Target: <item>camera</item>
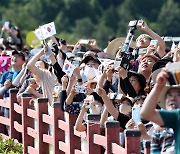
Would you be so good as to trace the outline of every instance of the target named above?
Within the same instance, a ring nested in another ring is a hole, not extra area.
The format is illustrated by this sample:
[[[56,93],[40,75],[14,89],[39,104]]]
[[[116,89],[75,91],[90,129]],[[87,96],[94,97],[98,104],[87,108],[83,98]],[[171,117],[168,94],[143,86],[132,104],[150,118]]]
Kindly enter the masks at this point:
[[[121,53],[120,51],[120,57],[117,58],[121,61],[120,66],[122,66],[124,69],[129,70],[135,70],[136,62],[136,58],[138,57],[138,53],[136,48],[132,50],[130,50],[130,45],[134,36],[135,30],[137,29],[137,25],[139,25],[139,26],[143,24],[143,20],[132,20],[134,21],[130,21],[129,24],[130,27],[125,41],[120,49]]]
[[[83,86],[75,86],[75,92],[80,93],[86,93],[85,87]]]

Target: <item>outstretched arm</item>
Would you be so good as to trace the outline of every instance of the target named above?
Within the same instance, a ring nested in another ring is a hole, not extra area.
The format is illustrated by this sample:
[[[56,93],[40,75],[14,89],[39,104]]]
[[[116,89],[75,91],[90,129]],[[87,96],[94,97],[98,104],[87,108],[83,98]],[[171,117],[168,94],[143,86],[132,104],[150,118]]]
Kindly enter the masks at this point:
[[[109,113],[116,119],[118,118],[119,112],[114,106],[112,102],[107,95],[104,89],[102,88],[98,88],[98,93],[102,98],[104,102]]]
[[[75,129],[78,131],[83,132],[81,131],[86,131],[87,129],[85,125],[83,125],[82,121],[83,123],[83,118],[85,113],[87,109],[86,108],[86,103],[84,103],[81,110],[80,114],[79,114],[75,124]]]
[[[166,45],[163,39],[156,33],[151,29],[150,29],[146,23],[146,21],[145,23],[142,19],[143,24],[138,26],[137,25],[138,29],[139,29],[152,37],[153,39],[158,40],[158,46],[159,46],[157,50],[157,53],[161,56],[159,57],[163,57],[165,54]]]
[[[154,87],[146,98],[144,102],[142,107],[141,112],[142,119],[144,119],[157,123],[158,125],[162,126],[164,125],[164,121],[162,119],[158,111],[157,112],[156,107],[158,100],[159,96],[162,90],[165,85],[168,78],[168,75],[165,69],[161,69],[163,70],[158,74],[156,83]]]
[[[31,74],[32,72],[35,76],[39,77],[38,76],[37,72],[40,72],[38,70],[40,69],[35,66],[36,63],[44,53],[44,49],[42,49],[34,56],[33,56],[27,64],[27,69],[28,67],[29,71],[31,71]]]

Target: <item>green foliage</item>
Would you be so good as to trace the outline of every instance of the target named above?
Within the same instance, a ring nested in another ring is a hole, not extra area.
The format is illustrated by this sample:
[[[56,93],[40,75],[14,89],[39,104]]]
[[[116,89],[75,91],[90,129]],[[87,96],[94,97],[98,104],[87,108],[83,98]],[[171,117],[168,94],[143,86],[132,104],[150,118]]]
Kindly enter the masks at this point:
[[[158,20],[158,24],[160,28],[159,33],[162,35],[167,36],[165,35],[170,36],[179,36],[180,32],[179,26],[180,20],[180,15],[179,17],[180,12],[180,8],[178,3],[176,3],[172,0],[167,0],[167,1],[163,6],[159,15]]]
[[[57,34],[58,37],[64,37],[70,43],[76,43],[76,41],[82,38],[95,38],[98,42],[98,46],[103,47],[107,46],[107,39],[110,35],[114,35],[118,37],[126,37],[128,29],[129,29],[128,24],[130,20],[141,19],[141,18],[145,20],[149,26],[149,27],[163,36],[167,35],[176,36],[180,33],[180,29],[176,27],[180,22],[180,9],[179,7],[180,1],[176,0],[148,0],[144,1],[140,0],[91,0],[47,0],[0,0],[1,9],[0,10],[0,21],[1,27],[6,20],[11,21],[15,25],[16,25],[20,28],[24,41],[27,33],[33,30],[39,26],[44,24],[50,22],[54,21],[56,26]],[[135,37],[141,33],[136,30]]]
[[[23,152],[23,148],[22,144],[18,143],[15,143],[13,139],[4,139],[0,138],[0,153],[5,154],[19,154]]]

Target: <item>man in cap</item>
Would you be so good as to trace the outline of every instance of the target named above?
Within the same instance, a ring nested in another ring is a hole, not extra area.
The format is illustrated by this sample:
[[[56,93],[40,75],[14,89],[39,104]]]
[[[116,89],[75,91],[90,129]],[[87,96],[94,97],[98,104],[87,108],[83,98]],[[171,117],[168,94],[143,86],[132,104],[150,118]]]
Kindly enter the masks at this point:
[[[179,139],[180,131],[180,85],[169,86],[165,86],[167,81],[169,77],[167,72],[166,69],[163,68],[159,74],[158,75],[156,81],[156,83],[150,93],[145,100],[141,110],[141,114],[142,118],[156,123],[161,126],[172,128],[173,128],[174,133],[175,137],[175,147],[176,153],[180,153],[180,137]],[[167,110],[156,110],[156,107],[159,100],[160,104],[160,106],[165,108],[166,107],[171,106],[175,106],[179,109],[169,111]]]
[[[12,83],[20,71],[21,71],[22,67],[22,66],[25,62],[25,55],[23,53],[16,50],[15,49],[12,53],[11,60],[11,69],[8,71],[3,73],[0,79],[0,98],[5,97],[9,97],[9,92],[8,90],[12,87]]]
[[[25,62],[25,55],[23,53],[16,50],[15,49],[12,53],[11,60],[11,69],[8,71],[3,73],[0,79],[0,98],[5,98],[9,97],[9,89],[13,87],[13,84],[12,83],[15,79],[17,75],[18,75],[22,68],[22,66]],[[1,112],[2,116],[7,117],[9,117],[9,109],[7,108],[2,107],[1,110]],[[5,134],[9,135],[9,126],[5,126]]]

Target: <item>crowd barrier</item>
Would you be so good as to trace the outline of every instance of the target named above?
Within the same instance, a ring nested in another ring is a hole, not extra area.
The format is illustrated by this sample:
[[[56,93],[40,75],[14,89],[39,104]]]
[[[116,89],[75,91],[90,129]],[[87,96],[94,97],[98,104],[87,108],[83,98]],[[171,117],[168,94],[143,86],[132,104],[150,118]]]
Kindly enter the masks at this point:
[[[52,107],[52,113],[50,116],[48,113],[48,99],[44,98],[39,98],[37,101],[37,109],[34,108],[30,100],[33,99],[27,94],[23,94],[22,99],[22,103],[20,106],[17,102],[16,95],[18,91],[17,89],[10,89],[10,99],[8,100],[0,99],[0,107],[4,107],[9,108],[9,117],[7,118],[0,115],[0,135],[4,138],[11,138],[15,139],[19,142],[22,142],[24,148],[23,153],[26,154],[28,153],[33,154],[49,154],[49,145],[51,145],[53,150],[53,154],[59,154],[63,153],[72,154],[102,154],[102,147],[106,150],[106,154],[114,153],[115,154],[140,154],[140,132],[137,130],[125,130],[125,149],[119,145],[119,122],[116,121],[106,122],[105,127],[105,133],[106,134],[102,135],[100,126],[98,122],[101,116],[97,115],[88,115],[87,132],[79,132],[74,129],[75,122],[78,115],[65,113],[60,110],[59,103],[54,103]],[[82,152],[81,146],[81,142],[82,138],[87,140],[87,148]],[[146,142],[144,150],[145,154],[150,154],[150,142]],[[9,134],[5,136],[5,125],[9,126]],[[52,127],[52,133],[49,132],[49,125],[53,126]],[[35,147],[35,141],[36,140],[37,144]],[[35,125],[35,120],[36,122],[36,128]]]

